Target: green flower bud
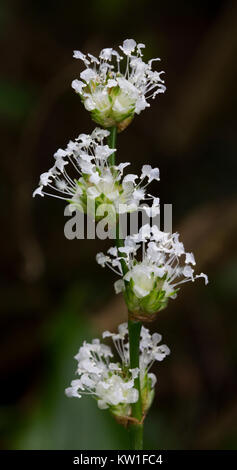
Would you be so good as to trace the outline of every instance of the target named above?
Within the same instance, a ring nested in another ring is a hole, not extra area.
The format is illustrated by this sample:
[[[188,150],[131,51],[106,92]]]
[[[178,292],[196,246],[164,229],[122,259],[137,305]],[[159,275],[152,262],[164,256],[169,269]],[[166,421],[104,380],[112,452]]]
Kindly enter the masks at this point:
[[[153,275],[152,286],[148,294],[142,297],[138,296],[137,287],[133,278],[131,277],[129,281],[125,281],[124,296],[131,317],[145,321],[152,321],[154,318],[156,313],[164,309],[167,305],[169,297],[175,295],[176,291],[170,292],[168,295],[166,291],[163,287],[165,282],[165,276],[162,278],[158,278]]]

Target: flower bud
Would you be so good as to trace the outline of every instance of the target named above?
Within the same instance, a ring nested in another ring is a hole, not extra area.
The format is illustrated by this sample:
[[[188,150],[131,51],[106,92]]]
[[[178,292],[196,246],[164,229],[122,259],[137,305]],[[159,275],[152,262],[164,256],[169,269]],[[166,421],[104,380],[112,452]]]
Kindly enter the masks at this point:
[[[154,387],[156,382],[156,378],[154,374],[150,373],[149,375],[146,370],[143,378],[141,378],[140,383],[141,392],[142,408],[144,414],[145,416],[148,412],[152,404],[154,398],[155,392],[155,391]]]
[[[134,281],[132,276],[129,281],[125,281],[124,296],[128,309],[130,316],[130,318],[142,321],[150,321],[154,320],[156,314],[167,306],[169,296],[166,293],[162,288],[164,284],[164,279],[156,278],[152,281],[152,286],[148,294],[142,297],[138,295],[137,286]],[[144,277],[145,279],[140,278],[140,287],[142,290],[143,281],[147,280],[145,276]],[[172,293],[174,296],[175,292]]]

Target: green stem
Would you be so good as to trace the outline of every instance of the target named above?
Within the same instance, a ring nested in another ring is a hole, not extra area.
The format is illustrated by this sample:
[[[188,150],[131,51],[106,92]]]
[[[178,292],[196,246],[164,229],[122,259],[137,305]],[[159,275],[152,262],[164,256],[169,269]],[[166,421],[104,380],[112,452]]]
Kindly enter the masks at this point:
[[[116,148],[117,131],[117,127],[116,126],[112,126],[114,127],[109,128],[110,134],[108,137],[108,146],[111,148]],[[112,153],[108,159],[109,165],[114,166],[115,164],[115,151],[113,154]]]
[[[143,417],[142,410],[142,406],[140,386],[140,379],[139,375],[134,381],[134,387],[138,390],[139,396],[138,401],[132,405],[132,416],[137,422],[131,423],[129,429],[131,441],[131,448],[134,450],[138,450],[143,449],[143,425],[141,422]],[[131,320],[128,320],[129,339],[130,355],[130,368],[139,368],[139,355],[140,335],[142,324],[143,323]],[[108,146],[111,148],[116,148],[117,128],[115,126],[110,128],[110,134],[108,137]],[[119,221],[116,227],[116,244],[118,248],[124,245],[124,241],[120,238],[119,227]],[[127,266],[124,260],[121,259],[121,263],[123,274],[124,276],[128,270]],[[111,166],[115,165],[115,152],[109,157],[108,161]],[[126,281],[125,283],[125,289],[126,287]]]
[[[129,428],[131,444],[131,449],[136,450],[143,450],[143,425],[141,422],[143,417],[142,406],[141,394],[140,387],[140,379],[139,375],[134,381],[134,387],[138,390],[139,398],[137,402],[132,405],[132,417],[136,419],[138,423],[131,423]],[[130,319],[128,321],[129,338],[130,360],[130,369],[139,368],[140,344],[140,335],[142,324],[140,321],[134,321]],[[124,245],[123,241],[119,235],[119,224],[117,224],[116,230],[116,234],[117,238],[116,243],[118,248]],[[121,263],[123,274],[124,276],[128,270],[128,268],[124,260],[121,258]],[[127,284],[125,280],[125,289],[127,288]]]
[[[143,449],[143,424],[141,424],[142,418],[143,417],[142,408],[141,394],[140,387],[140,379],[139,375],[134,381],[134,387],[138,390],[139,394],[139,398],[137,402],[132,405],[132,417],[136,419],[139,423],[132,423],[130,426],[130,433],[132,449],[137,450]],[[138,321],[129,320],[128,323],[129,336],[130,352],[130,368],[139,368],[139,355],[140,335],[142,323]]]

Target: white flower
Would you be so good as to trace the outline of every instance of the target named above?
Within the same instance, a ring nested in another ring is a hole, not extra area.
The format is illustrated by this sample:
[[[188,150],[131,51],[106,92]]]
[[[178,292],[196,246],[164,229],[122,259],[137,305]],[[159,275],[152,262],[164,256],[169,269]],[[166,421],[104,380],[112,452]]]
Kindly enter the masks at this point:
[[[179,240],[179,233],[172,234],[159,231],[156,225],[151,227],[147,224],[141,228],[139,232],[135,235],[126,237],[123,248],[121,247],[116,251],[110,248],[103,263],[100,261],[102,254],[97,258],[97,262],[104,267],[106,265],[112,268],[117,274],[121,276],[120,280],[115,282],[115,289],[116,293],[124,291],[125,298],[130,312],[135,312],[138,314],[152,314],[160,310],[166,306],[169,297],[175,298],[181,284],[189,281],[193,281],[199,277],[203,277],[207,285],[208,279],[205,274],[194,275],[194,269],[191,267],[196,264],[193,253],[185,253],[184,246]],[[137,251],[142,248],[142,260],[137,260]],[[122,269],[122,263],[125,263],[126,269]]]
[[[138,392],[134,387],[134,379],[136,376],[136,370],[130,370],[126,363],[120,364],[116,362],[111,362],[113,355],[110,347],[102,343],[97,339],[90,343],[84,342],[75,358],[78,362],[77,373],[80,379],[73,380],[70,387],[66,389],[66,396],[81,398],[82,394],[87,394],[91,395],[97,399],[98,407],[102,409],[112,408],[112,411],[116,413],[116,407],[120,406],[119,410],[121,413],[121,406],[124,405],[124,412],[127,413],[131,412],[129,405],[138,400]]]
[[[170,352],[169,348],[165,345],[158,345],[162,338],[160,334],[154,333],[152,336],[147,328],[142,327],[141,331],[139,368],[129,369],[129,355],[128,326],[126,322],[118,326],[118,333],[112,333],[106,330],[103,334],[103,338],[111,337],[121,362],[112,362],[114,356],[110,347],[102,343],[97,338],[90,343],[84,342],[75,358],[78,362],[77,371],[78,379],[72,381],[71,386],[64,391],[68,397],[75,397],[80,398],[85,394],[93,396],[97,401],[99,409],[108,409],[116,415],[125,416],[131,416],[131,404],[138,400],[138,392],[134,385],[134,381],[139,375],[141,383],[141,391],[143,402],[143,409],[146,411],[150,405],[153,397],[154,389],[156,378],[153,374],[149,372],[151,367],[155,361],[162,361]]]
[[[162,361],[166,356],[170,354],[169,348],[165,345],[158,345],[163,337],[157,333],[150,334],[149,330],[142,325],[141,331],[140,340],[140,346],[139,373],[142,377],[150,369],[155,361]],[[123,323],[118,326],[118,333],[112,333],[106,330],[102,335],[103,338],[111,337],[113,341],[115,347],[121,359],[123,364],[129,365],[129,342],[125,341],[125,338],[127,338],[128,332],[128,323]]]
[[[72,206],[86,213],[88,208],[88,202],[94,201],[96,209],[101,204],[106,204],[113,205],[114,210],[113,214],[117,214],[137,210],[141,201],[151,201],[153,206],[144,208],[147,211],[159,209],[158,199],[150,195],[146,196],[146,188],[151,180],[155,179],[159,180],[159,172],[158,168],[152,169],[148,164],[149,170],[145,172],[143,167],[141,177],[129,174],[123,177],[124,170],[130,163],[121,163],[116,166],[110,166],[108,160],[110,156],[116,149],[112,149],[103,143],[104,138],[108,137],[109,131],[99,128],[95,128],[91,135],[84,134],[80,134],[78,138],[69,142],[65,150],[60,149],[54,154],[55,162],[53,166],[48,172],[44,172],[40,177],[39,187],[33,192],[33,197],[37,195],[44,196],[45,194],[59,198],[71,203]],[[100,217],[92,213],[91,215],[98,221]]]
[[[73,80],[72,84],[71,84],[73,89],[78,93],[81,94],[83,92],[83,88],[87,85],[83,82],[78,80],[79,79],[74,79],[76,80]]]
[[[111,48],[106,48],[101,51],[98,59],[90,54],[86,55],[79,51],[74,51],[73,57],[82,60],[86,68],[80,75],[81,80],[73,80],[72,85],[73,89],[80,95],[86,109],[92,113],[92,118],[96,122],[104,127],[109,127],[117,125],[121,131],[127,126],[135,114],[140,114],[141,111],[150,106],[147,100],[153,98],[159,93],[164,93],[166,89],[164,85],[164,81],[161,77],[162,72],[152,71],[152,63],[160,59],[153,59],[146,63],[142,60],[142,54],[141,50],[146,46],[143,44],[137,44],[132,38],[124,41],[122,46],[118,46],[124,55],[122,56],[116,51]]]
[[[144,165],[142,168],[142,178],[148,177],[148,181],[149,183],[154,180],[158,180],[159,182],[159,169],[157,168],[153,169],[150,165]]]
[[[123,42],[123,46],[119,46],[122,51],[123,51],[125,55],[129,55],[129,57],[134,50],[135,50],[136,44],[135,40],[131,39],[128,39]]]

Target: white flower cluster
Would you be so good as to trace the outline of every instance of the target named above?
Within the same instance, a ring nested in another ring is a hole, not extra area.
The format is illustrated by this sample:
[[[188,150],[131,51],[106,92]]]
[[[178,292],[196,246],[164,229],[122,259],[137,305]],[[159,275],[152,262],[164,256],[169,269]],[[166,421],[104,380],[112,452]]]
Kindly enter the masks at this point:
[[[148,372],[155,361],[162,361],[170,352],[169,348],[165,345],[157,345],[161,340],[161,335],[154,333],[152,336],[147,328],[142,327],[141,331],[140,348],[140,367],[135,369],[129,369],[129,343],[126,339],[128,334],[128,326],[126,322],[118,326],[118,333],[111,333],[108,331],[103,332],[103,338],[111,337],[121,362],[111,362],[114,356],[110,347],[100,342],[99,339],[95,339],[90,343],[84,342],[75,358],[78,362],[77,372],[79,379],[73,380],[70,387],[65,390],[68,397],[76,397],[80,398],[84,394],[93,396],[97,401],[99,409],[108,409],[117,416],[130,416],[131,412],[131,404],[138,400],[138,392],[134,385],[134,380],[140,375],[142,397],[144,398],[143,407],[145,412],[150,405],[153,397],[153,391],[156,381],[155,374]]]
[[[124,169],[131,164],[127,162],[116,165],[114,155],[116,149],[104,144],[104,139],[109,137],[108,141],[111,146],[115,139],[117,131],[121,131],[129,125],[134,116],[150,106],[148,99],[166,91],[164,81],[161,77],[162,73],[151,69],[156,58],[144,63],[142,51],[145,44],[138,44],[132,39],[126,39],[120,49],[119,53],[111,48],[102,49],[98,59],[90,54],[86,55],[79,51],[74,51],[74,57],[81,60],[86,68],[80,73],[80,80],[74,79],[71,86],[79,95],[85,107],[91,114],[92,119],[103,128],[97,128],[90,134],[81,134],[73,141],[69,141],[65,149],[59,149],[54,155],[54,164],[48,171],[41,174],[38,188],[33,192],[33,197],[48,195],[67,201],[71,210],[77,209],[92,216],[97,222],[103,218],[106,212],[113,217],[112,221],[119,229],[119,214],[126,213],[143,209],[149,217],[155,217],[159,212],[159,199],[147,193],[147,186],[154,180],[159,181],[159,169],[144,164],[140,176],[131,173],[124,175]],[[152,320],[157,312],[166,307],[169,298],[175,298],[181,284],[202,277],[208,284],[208,277],[202,273],[195,276],[193,267],[196,263],[192,253],[185,252],[184,246],[179,240],[179,233],[166,233],[159,230],[157,226],[143,225],[137,234],[125,238],[123,247],[121,240],[117,240],[117,247],[110,248],[106,255],[98,252],[96,260],[103,267],[108,266],[121,278],[114,283],[116,293],[123,292],[128,309],[129,319],[129,339],[127,322],[119,325],[117,333],[103,332],[103,339],[112,338],[118,357],[115,357],[110,347],[96,339],[89,343],[85,341],[75,357],[78,363],[76,372],[77,377],[65,391],[67,396],[80,398],[85,394],[95,398],[100,409],[109,409],[122,424],[132,421],[142,422],[153,400],[156,377],[150,370],[155,361],[161,361],[171,352],[166,345],[160,345],[161,337],[158,333],[150,334],[149,330],[135,322]],[[137,339],[133,345],[133,334],[138,325],[140,333],[139,352]],[[139,408],[139,413],[133,413],[135,408]],[[150,205],[140,204],[149,200]],[[140,367],[132,369],[134,363]],[[112,134],[106,128],[111,128]]]
[[[55,162],[52,168],[47,172],[41,174],[40,178],[39,187],[34,191],[33,196],[38,195],[42,196],[47,195],[56,197],[66,201],[79,210],[86,213],[89,206],[88,201],[94,201],[96,211],[100,204],[108,204],[113,205],[116,214],[137,210],[141,201],[152,201],[152,207],[144,206],[144,210],[149,214],[156,215],[159,211],[159,199],[150,195],[146,196],[146,188],[149,183],[154,180],[159,181],[159,170],[148,165],[143,165],[141,176],[130,174],[123,176],[123,170],[131,163],[122,163],[118,165],[111,166],[108,160],[110,156],[116,149],[112,149],[103,144],[103,139],[109,136],[109,131],[98,128],[95,128],[91,135],[81,134],[74,141],[70,141],[65,150],[60,149],[54,154]],[[44,191],[46,186],[49,191]]]
[[[123,247],[118,248],[114,247],[109,249],[106,255],[102,253],[97,254],[97,262],[103,267],[107,265],[123,278],[115,282],[115,289],[116,293],[124,291],[126,301],[131,312],[155,313],[165,307],[169,297],[175,298],[179,289],[178,286],[183,283],[194,280],[200,277],[204,278],[207,285],[208,279],[205,274],[194,275],[194,269],[191,267],[195,265],[194,254],[185,252],[183,243],[180,242],[178,233],[171,234],[160,231],[155,225],[151,227],[147,224],[142,227],[138,234],[126,237]],[[142,248],[142,261],[137,260],[137,251]],[[184,257],[184,264],[180,264],[180,257]],[[126,266],[125,271],[122,267],[122,263]]]
[[[132,39],[127,39],[119,47],[123,54],[122,56],[116,51],[111,48],[102,49],[98,59],[90,54],[85,55],[78,50],[74,51],[74,58],[82,60],[86,68],[81,72],[80,76],[81,80],[76,79],[72,81],[72,86],[76,92],[80,95],[86,109],[91,112],[93,120],[104,127],[111,127],[126,120],[126,124],[120,126],[119,129],[123,130],[133,117],[134,113],[138,114],[147,107],[150,106],[147,100],[152,97],[154,99],[157,94],[165,92],[164,80],[160,77],[163,72],[152,71],[152,63],[161,59],[155,58],[146,63],[142,59],[142,49],[146,46],[143,44],[138,44]]]

